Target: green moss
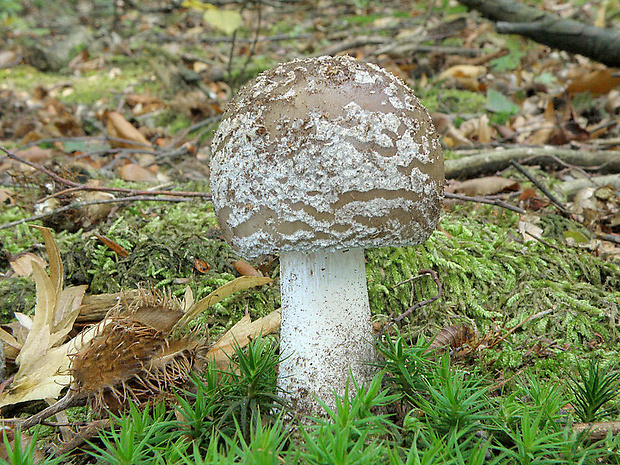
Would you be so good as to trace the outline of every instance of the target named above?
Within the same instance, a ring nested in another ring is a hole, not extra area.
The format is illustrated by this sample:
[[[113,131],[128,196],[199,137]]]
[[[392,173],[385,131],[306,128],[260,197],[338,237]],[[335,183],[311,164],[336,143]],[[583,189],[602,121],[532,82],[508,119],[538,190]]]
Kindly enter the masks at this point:
[[[479,113],[485,111],[486,100],[486,96],[482,94],[465,90],[453,89],[445,89],[434,87],[426,91],[420,91],[418,96],[423,104],[427,107],[429,111],[437,111],[445,113],[452,113],[456,114],[463,113]]]
[[[410,317],[410,330],[429,336],[449,324],[474,322],[483,335],[493,324],[500,323],[507,330],[539,312],[551,309],[551,313],[528,324],[527,331],[516,332],[512,338],[519,341],[543,336],[583,348],[599,334],[610,344],[616,344],[620,339],[617,317],[620,306],[620,265],[600,260],[587,253],[552,240],[559,250],[537,242],[520,243],[506,225],[518,220],[514,214],[479,208],[476,215],[454,213],[443,218],[441,226],[424,245],[409,248],[372,250],[367,253],[367,270],[372,311],[377,315],[402,314],[409,306],[413,290],[413,302],[424,300],[437,292],[431,278],[419,278],[414,285],[393,286],[416,275],[420,269],[434,269],[438,274],[443,286],[443,299],[435,304],[421,308]]]
[[[4,324],[13,321],[15,312],[30,313],[35,304],[35,289],[34,282],[27,278],[5,278],[0,281],[0,323]]]
[[[10,228],[0,229],[0,241],[3,249],[10,254],[16,254],[22,252],[34,243],[38,242],[38,232],[24,223],[14,226]],[[0,224],[6,224],[29,217],[29,213],[22,209],[17,207],[7,207],[0,210]]]
[[[412,304],[428,298],[437,292],[435,284],[427,275],[400,285],[423,269],[436,270],[443,287],[443,298],[433,304],[421,307],[405,320],[402,330],[432,338],[444,326],[467,323],[475,325],[482,336],[498,325],[504,333],[539,312],[552,310],[547,314],[526,323],[495,349],[483,351],[479,360],[496,368],[513,368],[523,363],[531,363],[546,369],[556,363],[569,363],[569,358],[555,351],[554,362],[546,362],[542,356],[527,353],[538,340],[550,341],[558,347],[569,346],[578,354],[590,350],[592,341],[602,341],[598,350],[608,350],[620,359],[615,348],[620,339],[618,315],[620,308],[620,265],[604,261],[582,250],[566,246],[562,233],[579,227],[575,223],[553,214],[543,215],[541,225],[545,241],[553,247],[535,241],[523,243],[517,232],[518,215],[491,206],[468,205],[445,215],[438,229],[425,244],[415,247],[375,249],[366,252],[370,303],[375,319],[385,320],[391,315],[401,315]],[[169,289],[179,297],[188,284],[198,299],[238,276],[230,262],[238,257],[220,237],[209,202],[197,201],[175,204],[135,203],[118,210],[117,217],[100,226],[98,232],[119,243],[131,253],[122,259],[92,236],[81,232],[56,234],[65,265],[67,285],[89,284],[89,292],[93,294],[134,288],[139,284]],[[270,272],[277,281],[272,285],[230,296],[203,316],[203,323],[216,324],[222,329],[239,319],[248,307],[253,316],[266,314],[280,306],[277,262]],[[0,230],[0,239],[11,253],[17,253],[42,242],[39,234],[24,224],[10,230]],[[0,308],[4,311],[32,308],[33,295],[31,287],[15,297],[8,290],[0,298]],[[25,216],[23,212],[9,207],[0,217],[4,223]],[[199,273],[194,266],[196,258],[209,264],[207,273]],[[207,190],[204,185],[193,184],[178,187],[184,190]],[[116,180],[113,185],[124,186],[129,184]]]
[[[37,87],[41,86],[50,87],[60,81],[70,83],[72,92],[63,93],[57,98],[66,103],[93,104],[104,96],[110,96],[117,92],[121,93],[129,87],[133,87],[136,92],[144,92],[149,90],[155,92],[160,91],[160,84],[155,81],[143,80],[146,72],[143,67],[134,63],[120,68],[120,74],[113,74],[106,72],[96,71],[79,76],[69,76],[62,74],[47,72],[43,73],[30,66],[21,66],[5,69],[0,69],[0,80],[10,88],[31,92]]]

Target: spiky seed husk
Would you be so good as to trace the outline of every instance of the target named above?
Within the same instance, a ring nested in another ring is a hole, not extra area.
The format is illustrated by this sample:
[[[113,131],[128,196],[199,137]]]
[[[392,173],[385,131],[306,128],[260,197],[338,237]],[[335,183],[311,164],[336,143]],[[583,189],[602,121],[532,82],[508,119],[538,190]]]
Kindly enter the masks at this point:
[[[107,325],[74,355],[71,366],[72,388],[82,394],[87,394],[91,404],[97,410],[106,409],[114,411],[123,410],[129,401],[140,403],[153,400],[171,391],[171,387],[183,385],[194,364],[199,343],[191,340],[168,341],[164,332],[129,317],[111,317]]]

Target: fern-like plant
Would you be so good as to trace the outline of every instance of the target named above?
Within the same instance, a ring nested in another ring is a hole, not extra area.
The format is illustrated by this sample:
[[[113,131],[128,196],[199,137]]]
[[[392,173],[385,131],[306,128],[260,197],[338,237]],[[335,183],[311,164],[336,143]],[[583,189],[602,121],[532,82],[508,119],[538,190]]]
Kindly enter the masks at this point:
[[[604,407],[620,393],[620,388],[619,383],[620,375],[619,371],[605,369],[601,370],[600,364],[598,360],[590,360],[585,369],[582,365],[577,365],[580,379],[570,384],[572,390],[575,397],[575,401],[574,405],[577,416],[584,422],[593,422],[609,416],[610,411]]]

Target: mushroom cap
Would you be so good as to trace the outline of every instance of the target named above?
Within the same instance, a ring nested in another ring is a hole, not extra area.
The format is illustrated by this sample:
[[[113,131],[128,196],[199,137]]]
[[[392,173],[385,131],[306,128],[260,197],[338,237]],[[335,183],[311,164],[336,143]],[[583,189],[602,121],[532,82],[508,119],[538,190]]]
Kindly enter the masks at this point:
[[[398,78],[374,64],[359,62],[348,56],[303,59],[281,64],[259,75],[242,89],[229,104],[213,140],[210,179],[215,211],[225,238],[238,253],[248,258],[284,251],[309,251],[410,245],[424,242],[435,228],[439,218],[444,182],[443,159],[439,139],[428,113],[411,90]]]

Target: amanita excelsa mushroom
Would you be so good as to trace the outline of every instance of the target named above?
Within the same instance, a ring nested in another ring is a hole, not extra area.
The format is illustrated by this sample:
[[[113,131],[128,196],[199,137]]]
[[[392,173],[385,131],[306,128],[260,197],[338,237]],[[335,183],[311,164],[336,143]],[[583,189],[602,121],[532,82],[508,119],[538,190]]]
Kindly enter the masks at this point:
[[[249,259],[279,252],[282,303],[281,354],[279,384],[302,413],[319,413],[315,396],[332,405],[334,392],[342,394],[350,372],[360,384],[372,377],[373,338],[365,272],[363,248],[408,245],[424,242],[437,225],[443,193],[443,161],[439,140],[426,109],[402,81],[376,65],[358,62],[347,56],[304,59],[282,64],[265,72],[241,90],[228,107],[214,139],[211,166],[211,185],[217,218],[226,239],[236,251]]]

